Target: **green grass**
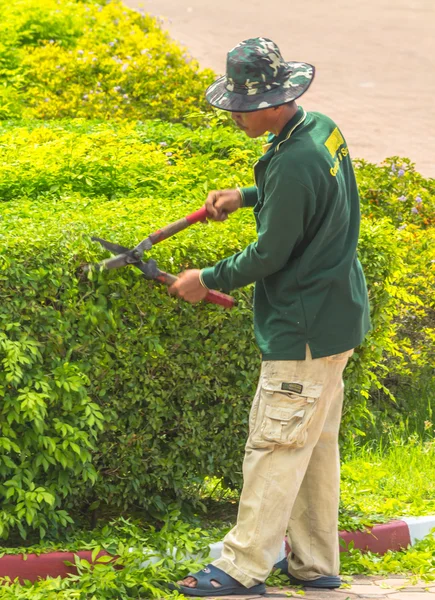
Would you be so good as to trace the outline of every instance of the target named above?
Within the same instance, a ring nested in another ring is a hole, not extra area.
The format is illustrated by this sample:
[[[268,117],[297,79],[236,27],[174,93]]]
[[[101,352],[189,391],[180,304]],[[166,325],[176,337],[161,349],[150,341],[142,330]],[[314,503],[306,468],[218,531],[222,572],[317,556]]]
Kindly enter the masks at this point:
[[[370,395],[369,409],[373,419],[365,428],[365,437],[359,440],[366,446],[368,441],[383,447],[397,444],[397,440],[406,440],[414,434],[418,434],[419,438],[430,441],[435,433],[435,427],[433,423],[433,417],[435,410],[435,373],[432,362],[428,360],[426,366],[417,374],[412,374],[407,377],[403,376],[399,378],[392,376],[393,382],[386,378],[385,383],[395,397],[394,402],[380,390],[372,389]]]
[[[415,435],[411,435],[405,440],[390,440],[388,447],[369,445],[353,449],[346,457],[342,466],[342,485],[341,494],[343,506],[351,510],[355,507],[365,515],[377,514],[387,517],[410,515],[414,516],[435,514],[435,480],[434,475],[435,453],[435,440],[422,441]]]

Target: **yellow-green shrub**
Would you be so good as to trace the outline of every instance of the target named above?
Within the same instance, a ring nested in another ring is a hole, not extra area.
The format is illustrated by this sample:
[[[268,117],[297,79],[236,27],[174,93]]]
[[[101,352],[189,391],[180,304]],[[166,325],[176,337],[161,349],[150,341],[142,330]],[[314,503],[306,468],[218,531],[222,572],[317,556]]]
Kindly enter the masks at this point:
[[[163,189],[169,203],[171,197],[185,194],[187,189],[200,189],[202,195],[206,188],[221,185],[237,185],[247,178],[252,179],[251,166],[257,154],[257,143],[247,143],[242,133],[221,127],[218,134],[213,128],[193,131],[181,125],[155,121],[144,125],[124,121],[116,126],[103,123],[90,124],[83,120],[75,120],[67,123],[54,123],[48,127],[37,121],[30,123],[9,123],[0,129],[0,141],[3,151],[3,160],[0,164],[0,200],[9,200],[19,196],[36,197],[43,194],[50,196],[73,192],[111,197],[115,195],[161,194]],[[203,195],[197,202],[202,203]]]
[[[396,291],[400,298],[407,299],[409,293],[416,299],[412,304],[404,303],[397,319],[398,325],[398,337],[402,351],[406,353],[409,369],[409,373],[418,378],[420,372],[434,373],[435,359],[435,227],[430,227],[422,229],[415,225],[410,225],[399,232],[398,241],[398,247],[404,250],[404,262],[406,266],[406,273],[400,290]],[[400,385],[400,381],[395,380],[394,390]]]
[[[157,117],[177,121],[193,110],[206,107],[204,90],[214,77],[210,70],[200,70],[198,64],[162,30],[159,22],[150,16],[129,9],[118,0],[107,3],[94,1],[22,0],[11,2],[0,0],[0,67],[3,84],[0,88],[0,118],[18,117],[47,119],[67,117],[148,119]]]
[[[381,165],[372,164],[362,160],[356,161],[358,183],[362,201],[362,208],[363,214],[370,218],[388,217],[399,229],[404,229],[410,224],[414,224],[424,229],[435,227],[435,179],[427,179],[415,170],[414,164],[407,158],[391,157]]]

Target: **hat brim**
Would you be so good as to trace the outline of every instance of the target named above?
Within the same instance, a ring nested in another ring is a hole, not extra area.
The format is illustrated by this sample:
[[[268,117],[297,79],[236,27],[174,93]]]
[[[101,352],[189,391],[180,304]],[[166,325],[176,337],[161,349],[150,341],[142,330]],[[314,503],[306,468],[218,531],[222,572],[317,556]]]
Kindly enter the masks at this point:
[[[315,67],[309,63],[291,62],[286,63],[291,70],[290,76],[285,80],[281,86],[262,93],[255,93],[255,87],[251,93],[246,94],[228,90],[228,83],[226,75],[221,77],[208,87],[205,94],[207,101],[213,106],[220,109],[233,112],[251,112],[281,105],[292,101],[298,98],[307,91],[314,78],[315,72]]]

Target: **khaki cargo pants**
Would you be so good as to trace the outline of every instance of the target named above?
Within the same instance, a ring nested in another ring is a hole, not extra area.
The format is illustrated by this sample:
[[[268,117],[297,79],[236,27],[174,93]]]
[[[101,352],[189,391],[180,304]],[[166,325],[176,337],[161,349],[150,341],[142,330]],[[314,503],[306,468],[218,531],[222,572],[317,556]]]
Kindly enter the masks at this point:
[[[292,551],[288,558],[289,572],[299,579],[310,580],[326,575],[339,575],[338,512],[340,477],[338,440],[343,398],[342,373],[353,351],[313,360],[307,346],[306,361],[263,361],[259,383],[250,413],[249,432],[243,467],[244,484],[240,500],[237,524],[224,538],[222,556],[212,563],[249,588],[267,578],[278,555],[286,532]]]

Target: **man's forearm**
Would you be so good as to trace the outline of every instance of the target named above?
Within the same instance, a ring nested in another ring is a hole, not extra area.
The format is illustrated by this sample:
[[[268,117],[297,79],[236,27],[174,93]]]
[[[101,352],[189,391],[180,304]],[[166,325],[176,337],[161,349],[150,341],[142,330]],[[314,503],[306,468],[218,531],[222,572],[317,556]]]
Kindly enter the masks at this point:
[[[200,276],[202,283],[208,288],[216,288],[227,291],[243,287],[270,275],[281,269],[287,262],[291,252],[292,243],[282,244],[278,251],[271,253],[263,250],[264,245],[254,242],[242,251],[219,262],[213,267],[203,269]]]
[[[201,272],[201,280],[207,288],[215,288],[227,291],[243,287],[260,279],[276,271],[280,266],[275,263],[268,257],[261,256],[258,251],[255,243],[248,246],[245,250],[219,262],[213,267],[204,268]]]

